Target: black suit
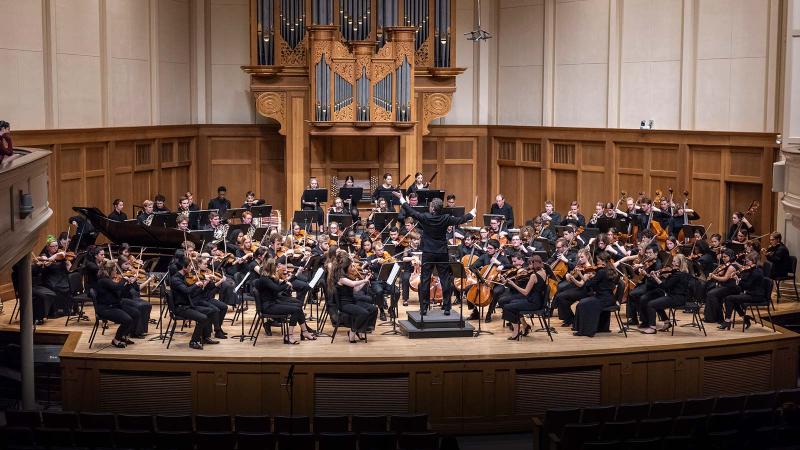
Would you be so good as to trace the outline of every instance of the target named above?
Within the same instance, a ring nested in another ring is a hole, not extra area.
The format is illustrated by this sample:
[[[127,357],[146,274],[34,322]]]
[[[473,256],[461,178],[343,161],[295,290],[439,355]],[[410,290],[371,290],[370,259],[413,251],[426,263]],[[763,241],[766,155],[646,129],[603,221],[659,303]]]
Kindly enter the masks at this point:
[[[170,277],[170,290],[173,296],[173,303],[176,310],[183,317],[196,322],[194,330],[191,338],[192,342],[201,342],[202,339],[210,337],[211,332],[212,322],[217,318],[218,310],[203,306],[195,306],[191,298],[200,296],[202,292],[202,288],[197,285],[190,286],[186,283],[185,276],[179,272]]]
[[[472,220],[473,216],[469,214],[459,217],[446,214],[421,213],[416,211],[405,202],[402,207],[408,215],[419,222],[423,237],[421,245],[422,257],[422,266],[419,291],[421,312],[427,311],[429,304],[431,276],[435,265],[442,285],[444,298],[443,307],[446,311],[450,309],[450,292],[452,287],[451,280],[452,276],[449,264],[447,236],[447,227],[452,226],[457,226]]]
[[[501,209],[496,203],[493,203],[490,210],[490,214],[497,215],[503,215],[506,219],[504,223],[506,228],[514,228],[514,219],[513,208],[506,202]]]
[[[107,217],[108,217],[108,219],[116,221],[121,222],[128,220],[127,214],[123,212],[112,211]]]

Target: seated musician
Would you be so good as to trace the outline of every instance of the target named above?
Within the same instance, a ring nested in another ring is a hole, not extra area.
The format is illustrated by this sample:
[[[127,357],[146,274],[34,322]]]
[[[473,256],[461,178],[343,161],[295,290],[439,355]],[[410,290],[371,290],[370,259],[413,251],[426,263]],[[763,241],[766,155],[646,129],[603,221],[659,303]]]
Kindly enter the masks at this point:
[[[495,215],[501,215],[505,217],[503,224],[506,228],[514,228],[514,215],[512,206],[507,203],[504,194],[498,194],[495,198],[495,202],[491,204],[490,210],[490,214]]]
[[[413,254],[419,251],[420,236],[415,233],[411,233],[398,242],[392,238],[392,231],[390,231],[390,243],[399,242],[396,245],[399,253],[398,259],[400,263],[401,271],[400,277],[401,283],[401,291],[403,306],[408,306],[410,291],[410,282],[411,276],[414,272],[414,266],[413,264],[414,258]],[[402,245],[407,242],[407,245]],[[402,248],[402,253],[399,252]]]
[[[604,203],[602,202],[597,202],[595,206],[595,211],[592,216],[587,225],[588,228],[597,228],[597,222],[599,218],[605,216]]]
[[[338,245],[341,237],[341,231],[339,230],[339,226],[338,222],[333,221],[329,223],[327,233],[332,246],[334,244]]]
[[[218,344],[219,341],[211,339],[212,323],[217,320],[218,310],[214,308],[195,304],[195,299],[200,298],[201,292],[210,281],[206,280],[199,280],[191,285],[187,283],[187,276],[192,272],[187,258],[181,258],[174,261],[177,272],[170,278],[170,287],[173,297],[173,303],[176,310],[182,316],[195,322],[195,327],[189,344],[190,348],[202,350],[204,345]]]
[[[67,222],[73,227],[75,228],[74,234],[71,240],[73,245],[70,246],[70,250],[83,250],[95,244],[97,233],[91,222],[81,215],[80,214],[69,218]]]
[[[645,231],[651,230],[651,212],[652,214],[652,220],[661,224],[664,220],[668,221],[670,217],[668,213],[662,211],[654,206],[652,200],[646,197],[641,200],[641,212],[636,216],[635,223],[638,227],[640,235]],[[636,237],[640,238],[641,236]]]
[[[475,243],[481,251],[485,251],[486,244],[490,238],[489,229],[488,227],[481,227],[479,231],[479,236]]]
[[[418,195],[413,191],[407,198],[409,206],[414,207],[419,206],[419,200]],[[397,220],[401,223],[407,223],[406,219],[411,218],[402,207],[398,213]]]
[[[577,201],[572,201],[570,205],[570,211],[565,215],[560,224],[562,226],[572,225],[576,227],[584,227],[586,224],[586,220],[584,216],[580,213],[579,204]]]
[[[654,214],[654,220],[657,220],[663,229],[669,231],[669,227],[672,220],[673,214],[675,210],[675,205],[670,203],[666,196],[662,196],[660,200],[659,207],[661,214]]]
[[[743,228],[736,232],[735,238],[732,242],[737,244],[741,244],[743,245],[746,243],[749,238],[749,233]]]
[[[184,215],[188,218],[189,217],[189,213],[192,211],[190,207],[191,203],[188,197],[184,196],[179,199],[179,201],[177,211],[180,214]]]
[[[467,233],[462,240],[461,244],[459,247],[459,259],[465,256],[472,254],[479,257],[483,252],[483,251],[477,248],[477,245],[475,245],[475,236],[471,233]]]
[[[123,211],[124,205],[124,201],[120,199],[115,199],[112,203],[113,209],[111,213],[107,217],[111,220],[119,222],[123,222],[128,220],[127,214]]]
[[[393,245],[396,246],[400,246],[401,244],[400,240],[401,240],[399,229],[395,227],[391,227],[389,230],[389,237],[385,244]]]
[[[792,271],[790,255],[788,249],[785,244],[782,243],[782,235],[778,232],[774,232],[769,235],[769,246],[761,251],[766,255],[766,258],[772,265],[770,277],[777,278],[793,275]]]
[[[48,235],[47,244],[38,257],[35,262],[38,270],[34,270],[34,275],[39,275],[43,286],[51,291],[56,295],[54,307],[61,314],[66,315],[71,308],[73,312],[77,312],[77,305],[73,304],[68,275],[72,268],[72,263],[66,256],[66,252],[60,247],[58,239],[51,235]]]
[[[463,239],[466,233],[460,228],[450,225],[447,229],[446,238],[449,245],[459,245]]]
[[[255,206],[260,206],[266,204],[265,200],[261,199],[257,199],[255,194],[253,191],[249,191],[246,193],[246,197],[241,207],[248,209]]]
[[[532,251],[527,248],[524,244],[520,234],[514,234],[511,238],[510,245],[506,246],[503,250],[506,257],[510,259],[513,254],[517,253],[521,253],[526,259],[532,255]]]
[[[619,262],[629,265],[631,269],[631,275],[641,279],[630,292],[626,306],[626,314],[629,325],[640,325],[641,328],[647,328],[646,324],[642,323],[644,319],[642,310],[640,304],[644,298],[644,303],[664,294],[656,291],[657,285],[652,278],[647,276],[649,272],[662,269],[661,262],[657,257],[659,249],[657,244],[650,243],[645,249],[642,255],[633,255],[622,258]]]
[[[221,280],[215,283],[214,289],[211,291],[212,299],[215,294],[227,307],[222,311],[223,318],[229,306],[231,309],[240,302],[235,292],[235,281],[231,278],[235,277],[238,268],[233,264],[234,258],[223,258],[225,255],[224,248],[221,244],[212,244],[210,246],[210,258],[205,259],[205,267],[211,269],[221,276]],[[221,306],[221,302],[214,305]]]
[[[721,242],[722,238],[720,234],[712,234],[708,242],[705,239],[701,234],[699,229],[695,231],[695,240],[693,254],[691,258],[696,260],[702,269],[702,271],[706,276],[713,271],[717,264],[718,256],[721,246]]]
[[[193,199],[193,195],[191,191],[186,191],[184,195],[188,202],[188,210],[191,211],[197,211],[200,209],[195,203]]]
[[[374,219],[376,213],[384,213],[389,212],[388,204],[385,198],[379,198],[377,201],[377,206],[373,207],[367,219],[371,223]]]
[[[685,222],[695,221],[700,219],[700,215],[695,211],[688,208],[684,209],[683,205],[679,205],[674,209],[675,213],[671,218],[669,224],[669,233],[674,236],[679,237]],[[688,239],[689,236],[683,236]]]
[[[413,232],[417,233],[421,233],[422,232],[415,227],[416,223],[413,218],[407,216],[404,220],[404,228],[403,233],[407,235]]]
[[[121,278],[116,265],[111,261],[105,261],[97,271],[97,281],[93,287],[96,297],[95,306],[99,315],[105,319],[120,324],[112,341],[112,346],[119,348],[124,348],[128,345],[135,343],[127,337],[133,332],[135,324],[141,320],[138,310],[124,303],[122,293],[126,290],[127,280]],[[118,281],[113,280],[117,277]]]
[[[582,336],[593,337],[598,330],[603,309],[614,304],[613,292],[617,287],[619,277],[618,273],[614,268],[610,256],[605,252],[597,256],[596,269],[593,274],[587,274],[588,281],[583,285],[592,293],[589,297],[581,299],[576,306],[576,311],[573,326],[575,336]]]
[[[351,254],[356,253],[359,249],[359,245],[361,241],[356,239],[356,233],[351,229],[347,231],[344,239],[342,239],[340,244],[340,248],[346,251]]]
[[[728,248],[722,252],[722,262],[713,272],[709,274],[708,279],[704,287],[705,297],[704,320],[707,323],[712,323],[723,324],[723,301],[727,296],[739,293],[734,276],[736,269],[733,264],[735,256],[734,252]]]
[[[219,186],[217,191],[218,195],[214,198],[209,201],[207,209],[212,210],[218,210],[219,214],[225,214],[226,211],[231,208],[231,204],[229,199],[225,198],[227,191],[226,186]]]
[[[289,333],[284,338],[284,343],[294,345],[301,343],[295,337],[295,328],[299,323],[301,330],[301,340],[316,340],[316,334],[310,330],[306,323],[305,315],[303,310],[302,303],[291,297],[287,271],[285,266],[280,264],[273,258],[268,258],[261,268],[261,276],[256,279],[252,285],[258,292],[261,298],[261,313],[271,315],[283,315],[289,317]]]
[[[543,225],[547,228],[553,228],[556,226],[561,225],[562,219],[561,215],[555,211],[553,202],[551,200],[547,200],[544,204],[544,211],[540,213],[539,217],[542,221]]]
[[[495,239],[491,239],[486,243],[485,252],[479,258],[470,265],[470,270],[481,275],[482,277],[488,273],[489,266],[496,267],[499,272],[511,266],[511,263],[506,256],[502,254],[500,243]],[[501,285],[495,285],[492,290],[491,301],[485,315],[484,322],[489,324],[492,320],[492,315],[496,307],[500,296],[504,292],[505,287]],[[469,320],[480,320],[479,309],[475,308]]]
[[[141,299],[141,286],[138,280],[138,270],[134,270],[130,261],[121,254],[116,266],[122,271],[123,279],[125,283],[125,289],[121,290],[122,304],[138,311],[139,319],[134,322],[131,334],[131,337],[138,338],[144,338],[148,332],[149,322],[152,306],[149,302]],[[144,279],[143,284],[153,280]]]
[[[753,253],[757,255],[760,260],[761,251],[761,247],[760,242],[756,239],[750,239],[745,242],[745,248],[744,255],[742,255],[740,263],[744,264],[746,256]]]
[[[154,212],[154,202],[148,199],[149,200],[144,200],[142,204],[143,208],[137,215],[136,220],[141,224],[147,225],[149,226],[152,220]]]
[[[276,259],[279,264],[289,265],[293,262],[298,263],[297,269],[287,280],[291,285],[297,296],[297,300],[304,305],[307,294],[310,290],[308,275],[301,264],[305,262],[306,258],[311,255],[296,254],[294,250],[283,247],[284,241],[282,236],[277,233],[273,233],[269,239],[270,245],[267,251],[268,258]]]
[[[456,206],[456,196],[453,194],[449,194],[446,196],[446,200],[445,207],[448,208],[455,208]]]
[[[532,328],[526,324],[524,331],[520,331],[520,312],[543,309],[547,286],[546,281],[547,275],[544,269],[543,262],[539,255],[534,255],[527,267],[530,272],[523,271],[524,266],[520,265],[516,274],[507,280],[509,292],[500,302],[504,302],[502,318],[511,324],[513,334],[507,339],[516,340],[520,334],[527,336]],[[518,254],[511,257],[514,267],[518,267],[518,263],[523,260],[523,256]]]
[[[364,230],[361,234],[361,238],[362,242],[366,240],[372,241],[373,243],[381,240],[381,232],[377,228],[374,223],[368,222]]]
[[[328,214],[345,214],[346,212],[343,201],[340,197],[336,197],[333,205],[329,207],[328,212]]]
[[[223,331],[222,327],[228,308],[228,304],[216,299],[215,295],[222,292],[223,289],[233,291],[234,287],[230,281],[222,273],[220,277],[210,275],[210,268],[208,264],[208,258],[200,257],[195,262],[195,266],[198,272],[203,273],[208,282],[198,295],[194,299],[194,304],[215,309],[217,313],[212,317],[212,325],[215,337],[219,339],[227,339],[227,333]]]
[[[591,255],[587,249],[581,249],[577,254],[577,262],[574,268],[566,273],[564,279],[558,286],[557,291],[552,303],[554,308],[558,310],[558,318],[563,321],[561,327],[572,327],[574,320],[574,315],[571,308],[572,304],[590,295],[588,289],[584,287],[585,283],[588,279],[585,275],[587,269],[592,268]],[[562,238],[556,245],[564,245]]]
[[[748,315],[742,306],[745,303],[757,303],[770,300],[766,298],[766,292],[764,288],[764,275],[759,263],[760,258],[756,253],[747,255],[745,264],[737,265],[737,269],[734,278],[737,283],[737,293],[729,295],[724,298],[725,321],[718,328],[724,330],[731,328],[732,315],[734,310],[744,319],[744,329],[749,328],[754,318]]]
[[[392,184],[393,179],[391,174],[387,172],[383,176],[383,183],[372,193],[372,198],[376,205],[378,205],[379,199],[384,197],[387,191],[392,191],[396,188]],[[392,207],[400,204],[399,200],[393,197],[390,200]]]
[[[571,225],[568,225],[563,231],[563,238],[568,242],[570,246],[576,246],[580,248],[585,247],[587,243],[580,234],[576,234],[578,230]]]
[[[735,241],[738,230],[744,230],[746,233],[751,234],[755,232],[755,228],[753,226],[749,221],[743,212],[739,211],[734,212],[731,218],[731,224],[727,233],[726,238],[727,241]]]
[[[55,307],[58,300],[56,293],[43,285],[41,277],[41,269],[39,265],[35,263],[32,267],[26,267],[21,263],[25,260],[21,259],[12,268],[12,280],[15,289],[19,292],[21,279],[23,271],[31,271],[32,277],[32,304],[33,320],[36,325],[41,325],[45,323],[46,319],[61,316]]]
[[[317,223],[322,223],[323,213],[320,202],[318,201],[307,201],[301,197],[301,209],[304,210],[317,211]],[[315,177],[310,177],[309,180],[309,185],[307,189],[312,190],[320,189],[319,180]]]
[[[533,220],[533,232],[531,237],[534,241],[528,244],[533,247],[537,251],[545,251],[544,244],[538,241],[537,239],[544,239],[554,244],[557,238],[555,230],[553,227],[547,225],[540,216]]]
[[[169,213],[170,211],[168,207],[166,207],[166,197],[161,194],[157,194],[154,198],[154,206],[153,211],[156,213]]]
[[[213,231],[213,242],[220,242],[227,237],[228,226],[221,224],[221,218],[219,214],[213,211],[208,214],[208,224],[204,225],[203,229]]]
[[[362,249],[359,255],[363,264],[371,270],[372,274],[371,288],[374,296],[378,301],[374,303],[379,307],[379,318],[382,322],[386,320],[385,310],[388,308],[389,312],[391,318],[396,318],[396,312],[400,294],[400,290],[396,289],[394,284],[390,285],[384,281],[379,280],[378,276],[384,264],[394,264],[394,258],[383,250],[383,242],[377,239],[374,244],[370,241],[362,241]],[[385,298],[387,294],[391,296],[391,308],[387,306]]]
[[[682,307],[686,303],[690,293],[689,289],[693,278],[688,272],[687,259],[683,254],[678,254],[673,257],[670,267],[672,269],[659,276],[652,272],[650,276],[664,294],[647,302],[643,307],[643,322],[649,326],[641,331],[646,334],[654,334],[658,331],[668,331],[672,325],[665,311],[668,307],[677,308]],[[656,325],[656,316],[661,321],[661,325]]]
[[[617,252],[611,245],[610,240],[606,234],[602,234],[597,237],[592,239],[592,243],[589,247],[594,255],[597,255],[602,252],[607,252],[613,261],[618,261],[623,258],[622,254]]]
[[[252,238],[257,228],[253,222],[253,216],[252,212],[248,211],[243,211],[241,218],[241,223],[244,225],[250,225],[246,234]],[[229,241],[231,240],[232,236],[229,236]],[[240,231],[242,230],[237,230]]]
[[[328,273],[328,292],[336,292],[336,302],[340,310],[348,314],[351,319],[351,328],[348,332],[349,343],[355,343],[361,340],[366,340],[366,333],[373,329],[378,315],[378,308],[370,303],[357,300],[354,294],[366,288],[371,281],[369,277],[362,279],[355,279],[350,270],[352,262],[346,252],[338,252]]]
[[[608,238],[609,244],[606,250],[613,256],[615,260],[619,260],[623,257],[628,256],[632,254],[632,250],[627,249],[624,245],[621,244],[617,236],[617,230],[612,227],[606,232],[606,237]],[[615,255],[619,255],[618,259]]]

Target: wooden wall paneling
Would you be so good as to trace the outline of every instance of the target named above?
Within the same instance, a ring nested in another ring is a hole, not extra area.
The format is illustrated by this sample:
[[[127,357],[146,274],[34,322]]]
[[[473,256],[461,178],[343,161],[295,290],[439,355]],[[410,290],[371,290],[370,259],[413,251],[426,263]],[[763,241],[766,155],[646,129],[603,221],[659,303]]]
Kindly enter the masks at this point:
[[[552,170],[553,179],[553,183],[556,187],[554,190],[554,195],[555,209],[563,214],[569,210],[570,203],[578,198],[578,179],[577,172],[573,170]],[[589,210],[583,204],[581,207],[584,213]]]
[[[701,216],[700,223],[708,227],[709,236],[713,233],[718,233],[723,234],[727,228],[728,221],[722,216],[720,201],[721,195],[721,186],[719,180],[710,179],[706,179],[695,177],[692,181],[690,192],[692,196],[692,201],[693,209],[697,210]]]
[[[286,186],[286,175],[283,169],[284,160],[283,147],[281,139],[260,139],[258,142],[259,151],[260,177],[259,196],[264,199],[276,209],[286,213],[291,213],[287,208],[285,197],[280,194]]]

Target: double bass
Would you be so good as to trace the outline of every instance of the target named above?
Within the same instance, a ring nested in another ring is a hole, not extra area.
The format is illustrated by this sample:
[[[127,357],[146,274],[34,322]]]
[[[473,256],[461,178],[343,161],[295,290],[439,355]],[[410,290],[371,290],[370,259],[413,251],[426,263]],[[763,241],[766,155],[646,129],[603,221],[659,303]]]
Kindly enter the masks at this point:
[[[439,302],[443,301],[443,291],[441,282],[439,276],[431,276],[431,282],[429,290],[429,298],[431,302]],[[414,270],[409,280],[409,284],[412,291],[419,292],[419,287],[421,284],[421,263],[417,257],[415,256],[411,262],[414,266]]]
[[[654,238],[657,242],[661,250],[664,250],[666,247],[666,242],[669,236],[667,232],[661,225],[657,220],[653,220],[654,207],[651,204],[648,220],[650,230],[654,233]],[[663,195],[662,190],[656,190],[654,201],[662,199]]]

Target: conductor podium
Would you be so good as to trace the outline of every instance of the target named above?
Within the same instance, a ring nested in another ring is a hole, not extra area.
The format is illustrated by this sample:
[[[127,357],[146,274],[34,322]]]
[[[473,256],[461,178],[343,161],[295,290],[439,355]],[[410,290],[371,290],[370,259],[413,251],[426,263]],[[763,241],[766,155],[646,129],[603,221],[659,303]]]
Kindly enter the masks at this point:
[[[408,311],[407,316],[407,320],[401,320],[398,322],[400,330],[410,339],[433,338],[470,337],[474,336],[474,327],[469,323],[464,321],[455,309],[452,314],[448,316],[444,315],[443,310],[436,308],[431,308],[424,317],[424,323],[419,311]]]

